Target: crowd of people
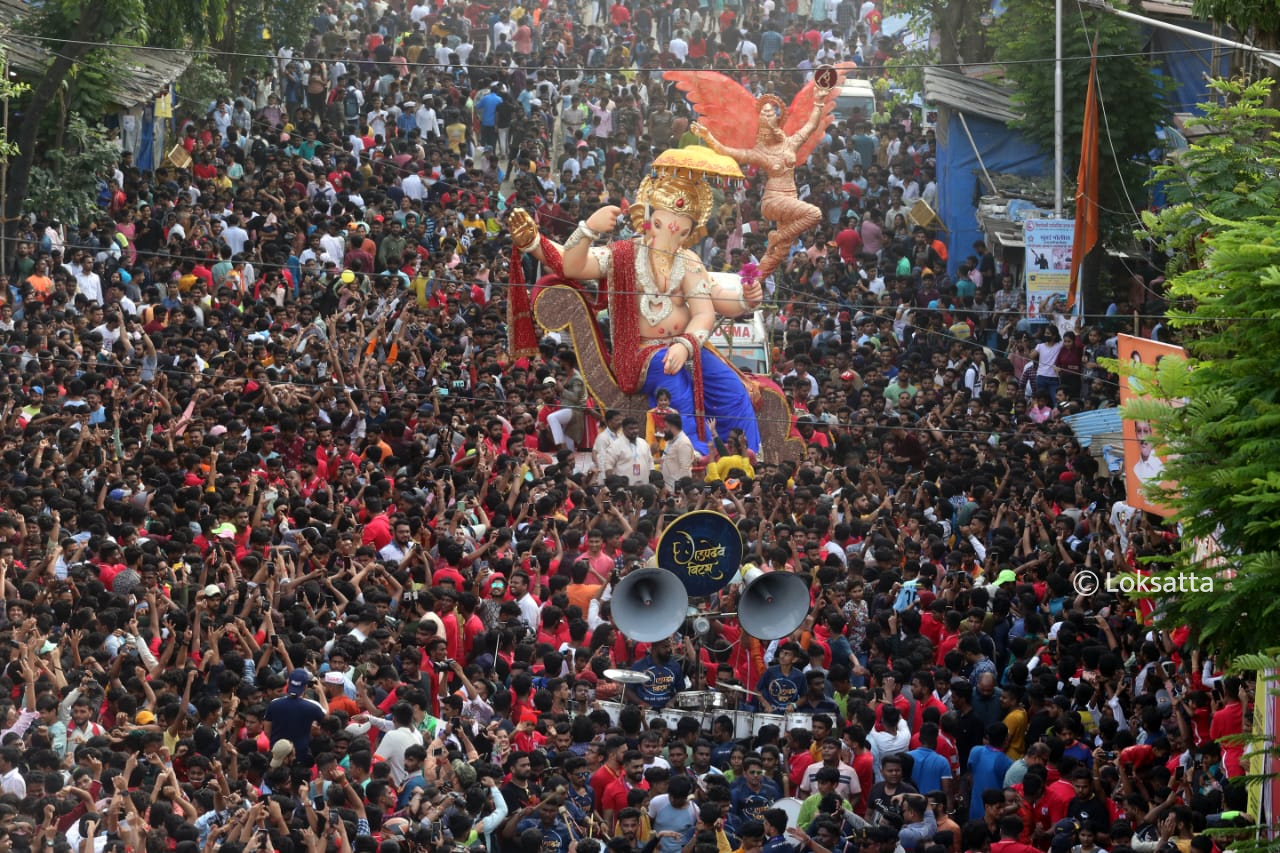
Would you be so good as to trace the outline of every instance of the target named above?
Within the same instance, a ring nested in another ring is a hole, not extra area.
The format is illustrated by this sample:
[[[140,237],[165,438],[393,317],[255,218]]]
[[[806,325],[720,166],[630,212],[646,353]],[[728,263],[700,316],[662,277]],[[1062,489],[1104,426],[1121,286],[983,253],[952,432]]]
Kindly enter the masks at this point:
[[[1135,568],[1175,547],[1172,531],[1124,503],[1124,480],[1079,444],[1062,417],[1117,401],[1115,378],[1102,366],[1129,305],[1083,328],[1056,303],[1027,307],[1017,276],[979,244],[962,260],[907,215],[912,202],[934,198],[934,137],[907,107],[845,117],[832,126],[795,183],[824,217],[767,283],[772,375],[792,401],[802,458],[770,463],[733,438],[699,457],[661,399],[648,419],[591,406],[569,341],[545,337],[536,355],[513,357],[508,350],[509,211],[521,206],[561,241],[587,213],[630,195],[658,151],[695,142],[685,101],[661,79],[662,68],[714,66],[787,99],[821,61],[882,59],[875,0],[520,6],[377,2],[323,8],[309,43],[281,54],[184,126],[189,168],[138,169],[127,156],[104,182],[100,214],[71,225],[32,212],[4,270],[0,567],[8,658],[0,678],[0,851],[414,853],[475,849],[506,853],[776,853],[789,845],[817,853],[1211,852],[1229,843],[1206,827],[1244,830],[1244,746],[1223,738],[1249,728],[1253,689],[1198,646],[1194,630],[1153,631],[1149,611],[1103,589],[1083,595],[1073,580]],[[800,628],[778,640],[748,637],[729,615],[743,585],[732,581],[671,639],[639,644],[618,632],[609,609],[618,580],[647,562],[666,523],[692,509],[716,509],[735,521],[751,563],[807,579],[813,603]],[[758,175],[725,192],[698,255],[713,270],[736,272],[764,252]]]

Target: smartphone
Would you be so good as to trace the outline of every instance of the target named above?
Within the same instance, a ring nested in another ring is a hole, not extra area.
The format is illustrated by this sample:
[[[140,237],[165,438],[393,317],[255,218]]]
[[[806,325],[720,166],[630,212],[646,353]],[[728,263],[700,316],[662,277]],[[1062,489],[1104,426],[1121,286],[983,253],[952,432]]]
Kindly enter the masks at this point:
[[[437,757],[441,756],[444,752],[443,748],[437,747],[432,752],[433,757]]]
[[[1176,673],[1176,665],[1170,661],[1166,661],[1162,663],[1162,668],[1166,678],[1173,678]]]
[[[461,717],[457,716],[451,717],[450,724],[451,728],[455,730],[461,729],[462,725]]]
[[[268,645],[275,645],[278,640],[278,636],[274,634],[270,634],[268,638]]]

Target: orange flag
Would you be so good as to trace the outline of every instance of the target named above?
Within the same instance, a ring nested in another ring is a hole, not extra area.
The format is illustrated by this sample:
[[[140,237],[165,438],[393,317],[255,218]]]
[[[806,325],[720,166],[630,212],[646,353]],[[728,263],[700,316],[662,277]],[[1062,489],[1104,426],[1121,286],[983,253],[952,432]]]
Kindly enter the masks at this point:
[[[1096,40],[1093,46],[1083,125],[1081,151],[1077,182],[1075,221],[1068,296],[1067,300],[1069,309],[1075,307],[1080,275],[1085,258],[1096,246],[1099,240],[1099,208],[1098,204],[1099,166],[1098,112],[1096,89]]]

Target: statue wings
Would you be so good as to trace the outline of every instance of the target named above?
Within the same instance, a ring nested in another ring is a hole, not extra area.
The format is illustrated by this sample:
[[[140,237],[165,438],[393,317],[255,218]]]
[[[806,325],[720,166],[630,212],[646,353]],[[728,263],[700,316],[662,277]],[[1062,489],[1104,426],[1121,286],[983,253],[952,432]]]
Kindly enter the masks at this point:
[[[758,127],[758,100],[744,87],[726,75],[711,70],[672,70],[664,73],[664,79],[675,82],[697,113],[699,121],[726,147],[749,149],[754,146]],[[804,163],[821,140],[835,106],[835,96],[848,73],[856,67],[853,63],[845,62],[836,65],[837,79],[832,96],[827,100],[817,128],[803,143],[797,151],[797,163]],[[812,113],[816,99],[814,82],[810,80],[799,92],[787,110],[783,130],[789,137],[800,132]]]

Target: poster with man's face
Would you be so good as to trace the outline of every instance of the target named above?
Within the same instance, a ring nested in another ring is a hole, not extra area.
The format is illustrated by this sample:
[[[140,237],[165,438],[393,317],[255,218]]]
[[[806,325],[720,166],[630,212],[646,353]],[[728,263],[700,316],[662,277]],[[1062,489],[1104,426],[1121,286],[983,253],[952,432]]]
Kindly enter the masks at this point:
[[[1150,422],[1125,419],[1122,424],[1125,450],[1125,466],[1127,503],[1135,508],[1165,516],[1173,514],[1172,508],[1154,502],[1146,496],[1146,486],[1160,484],[1167,488],[1173,485],[1162,477],[1165,461],[1162,455],[1164,450]],[[1123,334],[1117,336],[1118,359],[1123,362],[1155,368],[1161,359],[1172,356],[1185,359],[1186,353],[1181,347]],[[1151,396],[1151,389],[1143,387],[1141,381],[1122,374],[1120,378],[1120,403],[1122,407],[1132,400]]]

